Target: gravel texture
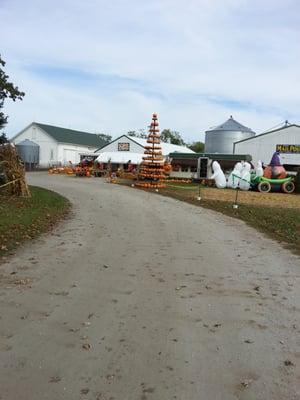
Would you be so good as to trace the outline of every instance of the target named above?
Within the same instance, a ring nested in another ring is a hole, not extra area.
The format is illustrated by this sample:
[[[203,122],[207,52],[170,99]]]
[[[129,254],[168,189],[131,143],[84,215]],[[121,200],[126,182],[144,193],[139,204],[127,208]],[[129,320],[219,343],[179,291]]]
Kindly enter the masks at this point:
[[[29,175],[29,183],[55,190],[69,198],[74,205],[72,218],[58,226],[53,232],[27,245],[1,267],[0,304],[0,400],[80,399],[99,400],[285,400],[300,399],[300,261],[297,257],[243,223],[214,212],[169,198],[105,182],[101,179],[78,178],[35,173]]]

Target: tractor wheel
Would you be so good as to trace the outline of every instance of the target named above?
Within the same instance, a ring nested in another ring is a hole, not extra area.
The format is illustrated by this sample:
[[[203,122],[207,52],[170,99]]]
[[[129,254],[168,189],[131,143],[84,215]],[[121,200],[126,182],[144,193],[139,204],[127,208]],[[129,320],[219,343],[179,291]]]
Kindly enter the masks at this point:
[[[291,181],[283,183],[281,187],[283,192],[289,194],[293,193],[295,189],[295,184]]]
[[[271,184],[269,182],[265,181],[261,181],[258,185],[257,187],[259,192],[266,193],[270,192],[271,190]]]

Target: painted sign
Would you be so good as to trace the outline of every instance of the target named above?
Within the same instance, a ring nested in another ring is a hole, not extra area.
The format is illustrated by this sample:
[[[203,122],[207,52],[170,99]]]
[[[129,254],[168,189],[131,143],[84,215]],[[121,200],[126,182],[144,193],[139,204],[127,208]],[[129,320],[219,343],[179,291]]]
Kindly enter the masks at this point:
[[[126,142],[119,142],[118,145],[118,151],[130,151],[130,143]]]
[[[294,144],[296,145],[288,144],[277,144],[276,147],[276,151],[277,151],[281,153],[300,154],[300,144]]]

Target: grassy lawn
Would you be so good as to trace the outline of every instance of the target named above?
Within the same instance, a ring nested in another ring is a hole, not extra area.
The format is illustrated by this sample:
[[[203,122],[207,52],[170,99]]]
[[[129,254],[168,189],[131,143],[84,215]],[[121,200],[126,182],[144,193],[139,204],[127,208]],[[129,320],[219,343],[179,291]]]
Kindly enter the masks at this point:
[[[267,195],[255,192],[247,192],[239,193],[240,204],[238,209],[233,209],[233,204],[235,197],[235,192],[231,190],[224,190],[212,188],[201,187],[201,201],[197,200],[199,185],[174,183],[169,183],[166,188],[158,190],[160,194],[178,199],[199,206],[217,211],[227,215],[231,217],[240,219],[244,221],[249,225],[266,234],[270,237],[277,240],[296,253],[300,254],[300,195],[288,195],[276,193],[268,193]],[[127,184],[130,182],[119,182],[122,184]]]
[[[32,197],[30,198],[7,197],[0,194],[0,257],[5,256],[13,250],[24,241],[32,239],[38,236],[38,235],[51,229],[56,222],[66,216],[70,208],[70,204],[67,199],[52,191],[37,187],[30,186]]]

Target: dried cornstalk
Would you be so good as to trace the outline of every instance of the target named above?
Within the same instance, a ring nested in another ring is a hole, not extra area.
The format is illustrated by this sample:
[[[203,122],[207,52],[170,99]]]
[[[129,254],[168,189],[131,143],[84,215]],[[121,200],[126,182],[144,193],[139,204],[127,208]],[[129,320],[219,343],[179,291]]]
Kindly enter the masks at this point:
[[[25,171],[24,166],[16,151],[15,147],[10,144],[4,144],[0,146],[0,171],[4,172],[7,181],[5,185],[5,190],[8,195],[17,196],[30,197],[30,193],[25,177]]]

